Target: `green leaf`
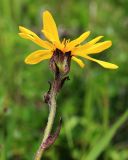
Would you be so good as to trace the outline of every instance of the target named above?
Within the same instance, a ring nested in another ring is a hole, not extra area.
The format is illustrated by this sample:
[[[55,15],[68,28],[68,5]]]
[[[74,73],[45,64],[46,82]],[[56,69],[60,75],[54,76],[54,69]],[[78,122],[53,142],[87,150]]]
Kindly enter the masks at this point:
[[[82,160],[96,160],[98,157],[105,149],[109,144],[112,139],[119,128],[128,118],[128,111],[126,111],[113,126],[105,133],[106,134],[102,136],[98,141],[92,148],[88,154],[89,155],[83,155]]]

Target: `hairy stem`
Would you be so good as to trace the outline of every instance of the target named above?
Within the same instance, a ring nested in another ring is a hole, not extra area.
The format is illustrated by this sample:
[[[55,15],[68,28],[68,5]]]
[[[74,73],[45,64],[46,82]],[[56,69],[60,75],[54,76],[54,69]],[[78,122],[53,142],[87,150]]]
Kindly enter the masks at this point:
[[[56,112],[56,96],[61,84],[61,80],[60,77],[58,77],[53,81],[52,86],[50,90],[47,94],[49,97],[48,101],[47,102],[49,106],[49,111],[50,109],[48,120],[47,125],[44,132],[44,136],[42,140],[41,144],[38,149],[34,160],[41,160],[41,158],[45,150],[45,147],[43,147],[43,144],[45,144],[49,136],[50,136],[53,124]]]
[[[51,100],[51,104],[49,104],[50,111],[48,119],[47,126],[45,130],[43,141],[45,141],[49,135],[49,134],[51,131],[54,120],[54,119],[56,112],[56,104],[55,95],[52,95]]]

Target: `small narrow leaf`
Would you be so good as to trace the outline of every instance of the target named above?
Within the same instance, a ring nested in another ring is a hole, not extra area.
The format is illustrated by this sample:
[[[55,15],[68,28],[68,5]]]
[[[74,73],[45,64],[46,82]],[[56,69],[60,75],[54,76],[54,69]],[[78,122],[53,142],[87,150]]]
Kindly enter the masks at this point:
[[[119,119],[108,131],[109,132],[104,133],[106,134],[102,136],[102,139],[101,137],[99,141],[98,139],[98,141],[93,147],[90,151],[87,156],[83,155],[82,160],[96,160],[105,149],[109,144],[112,139],[119,128],[128,118],[128,111],[126,111]]]
[[[57,130],[56,128],[56,132],[52,135],[49,135],[47,139],[45,141],[41,146],[42,149],[48,149],[53,143],[54,145],[54,143],[59,135],[61,128],[62,122],[62,118],[60,118],[59,124]]]

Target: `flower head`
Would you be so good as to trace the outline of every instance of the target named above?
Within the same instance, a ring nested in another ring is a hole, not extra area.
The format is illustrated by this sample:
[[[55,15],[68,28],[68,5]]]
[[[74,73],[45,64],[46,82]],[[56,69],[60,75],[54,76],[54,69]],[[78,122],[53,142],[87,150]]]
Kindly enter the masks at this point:
[[[30,64],[36,64],[42,61],[47,59],[51,59],[50,61],[50,65],[53,71],[54,71],[56,66],[55,66],[56,64],[58,68],[64,72],[68,72],[70,68],[70,61],[72,60],[79,64],[81,66],[79,67],[84,67],[84,61],[77,57],[81,57],[91,61],[93,61],[105,68],[112,69],[117,69],[118,67],[117,65],[96,59],[91,57],[90,55],[97,54],[105,50],[110,47],[113,44],[110,40],[102,42],[99,42],[102,37],[103,39],[103,36],[99,36],[84,44],[80,45],[81,43],[87,39],[90,34],[90,30],[84,33],[74,40],[70,41],[65,39],[61,42],[59,38],[57,27],[55,22],[52,16],[49,11],[45,11],[42,16],[43,20],[43,27],[42,32],[46,38],[48,40],[43,40],[38,37],[35,33],[21,26],[19,28],[20,32],[19,34],[22,38],[27,39],[32,41],[38,45],[43,48],[43,49],[35,51],[25,58],[25,63]]]

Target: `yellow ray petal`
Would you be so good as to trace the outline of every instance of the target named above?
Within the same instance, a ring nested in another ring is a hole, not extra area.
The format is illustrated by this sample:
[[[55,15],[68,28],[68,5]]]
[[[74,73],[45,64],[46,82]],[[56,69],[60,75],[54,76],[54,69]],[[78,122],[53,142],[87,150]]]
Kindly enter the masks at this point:
[[[72,59],[73,60],[74,60],[82,69],[85,65],[81,59],[80,61],[80,59],[73,56]]]
[[[47,36],[47,37],[51,42],[54,38],[55,41],[60,42],[58,34],[58,32],[56,24],[51,14],[49,13],[51,12],[46,11],[44,12],[43,13],[43,30],[47,32],[48,33],[49,33]]]
[[[45,38],[46,36],[49,41],[52,41],[54,48],[54,49],[57,48],[61,50],[62,51],[64,47],[64,44],[57,41],[54,40],[56,39],[49,39],[50,35],[49,33],[43,30],[42,29],[43,34],[44,32]]]
[[[88,42],[87,44],[92,45],[93,45],[97,42],[102,38],[105,36],[99,36],[95,38]]]
[[[102,37],[103,39],[103,36],[99,36],[93,39],[87,43],[81,46],[80,45],[81,50],[84,50],[90,47],[100,40]],[[78,46],[78,48],[79,48],[79,47]]]
[[[91,54],[95,54],[103,51],[110,47],[112,44],[112,42],[110,41],[104,41],[106,42],[102,42],[98,43],[86,48],[87,47],[81,47],[74,49],[75,50],[71,52],[73,53],[71,54],[76,55]]]
[[[81,43],[90,35],[90,31],[88,31],[84,33],[76,39],[70,42],[66,45],[65,52],[71,51],[75,46],[80,44]]]
[[[52,42],[55,41],[55,37],[52,36],[51,33],[44,31],[46,30],[41,30],[41,31],[48,40]]]
[[[25,33],[33,36],[37,36],[35,33],[30,30],[24,27],[20,26],[19,25],[19,30],[21,33]]]
[[[28,64],[36,64],[44,60],[49,59],[51,58],[52,54],[52,52],[48,50],[38,50],[32,53],[28,56],[25,58],[25,63]]]
[[[75,50],[72,51],[74,55],[80,54],[87,49],[93,45],[100,40],[103,36],[99,36],[93,39],[87,43],[83,45],[79,46],[73,49]]]
[[[101,65],[102,67],[110,69],[117,69],[119,67],[117,65],[107,62],[95,59],[89,56],[87,56],[83,57],[89,60],[93,61]]]
[[[109,48],[110,46],[111,48],[112,42],[110,41],[106,41],[104,42],[98,43],[87,49],[86,52],[88,54],[93,54],[101,52]]]
[[[18,34],[23,38],[28,39],[32,41],[38,45],[46,49],[51,49],[52,51],[53,47],[52,44],[47,41],[45,41],[39,38],[35,33],[28,29],[21,26],[19,26],[19,30],[22,32]]]
[[[23,39],[27,39],[33,41],[34,41],[34,38],[30,35],[23,33],[18,33],[20,37],[25,38]]]

